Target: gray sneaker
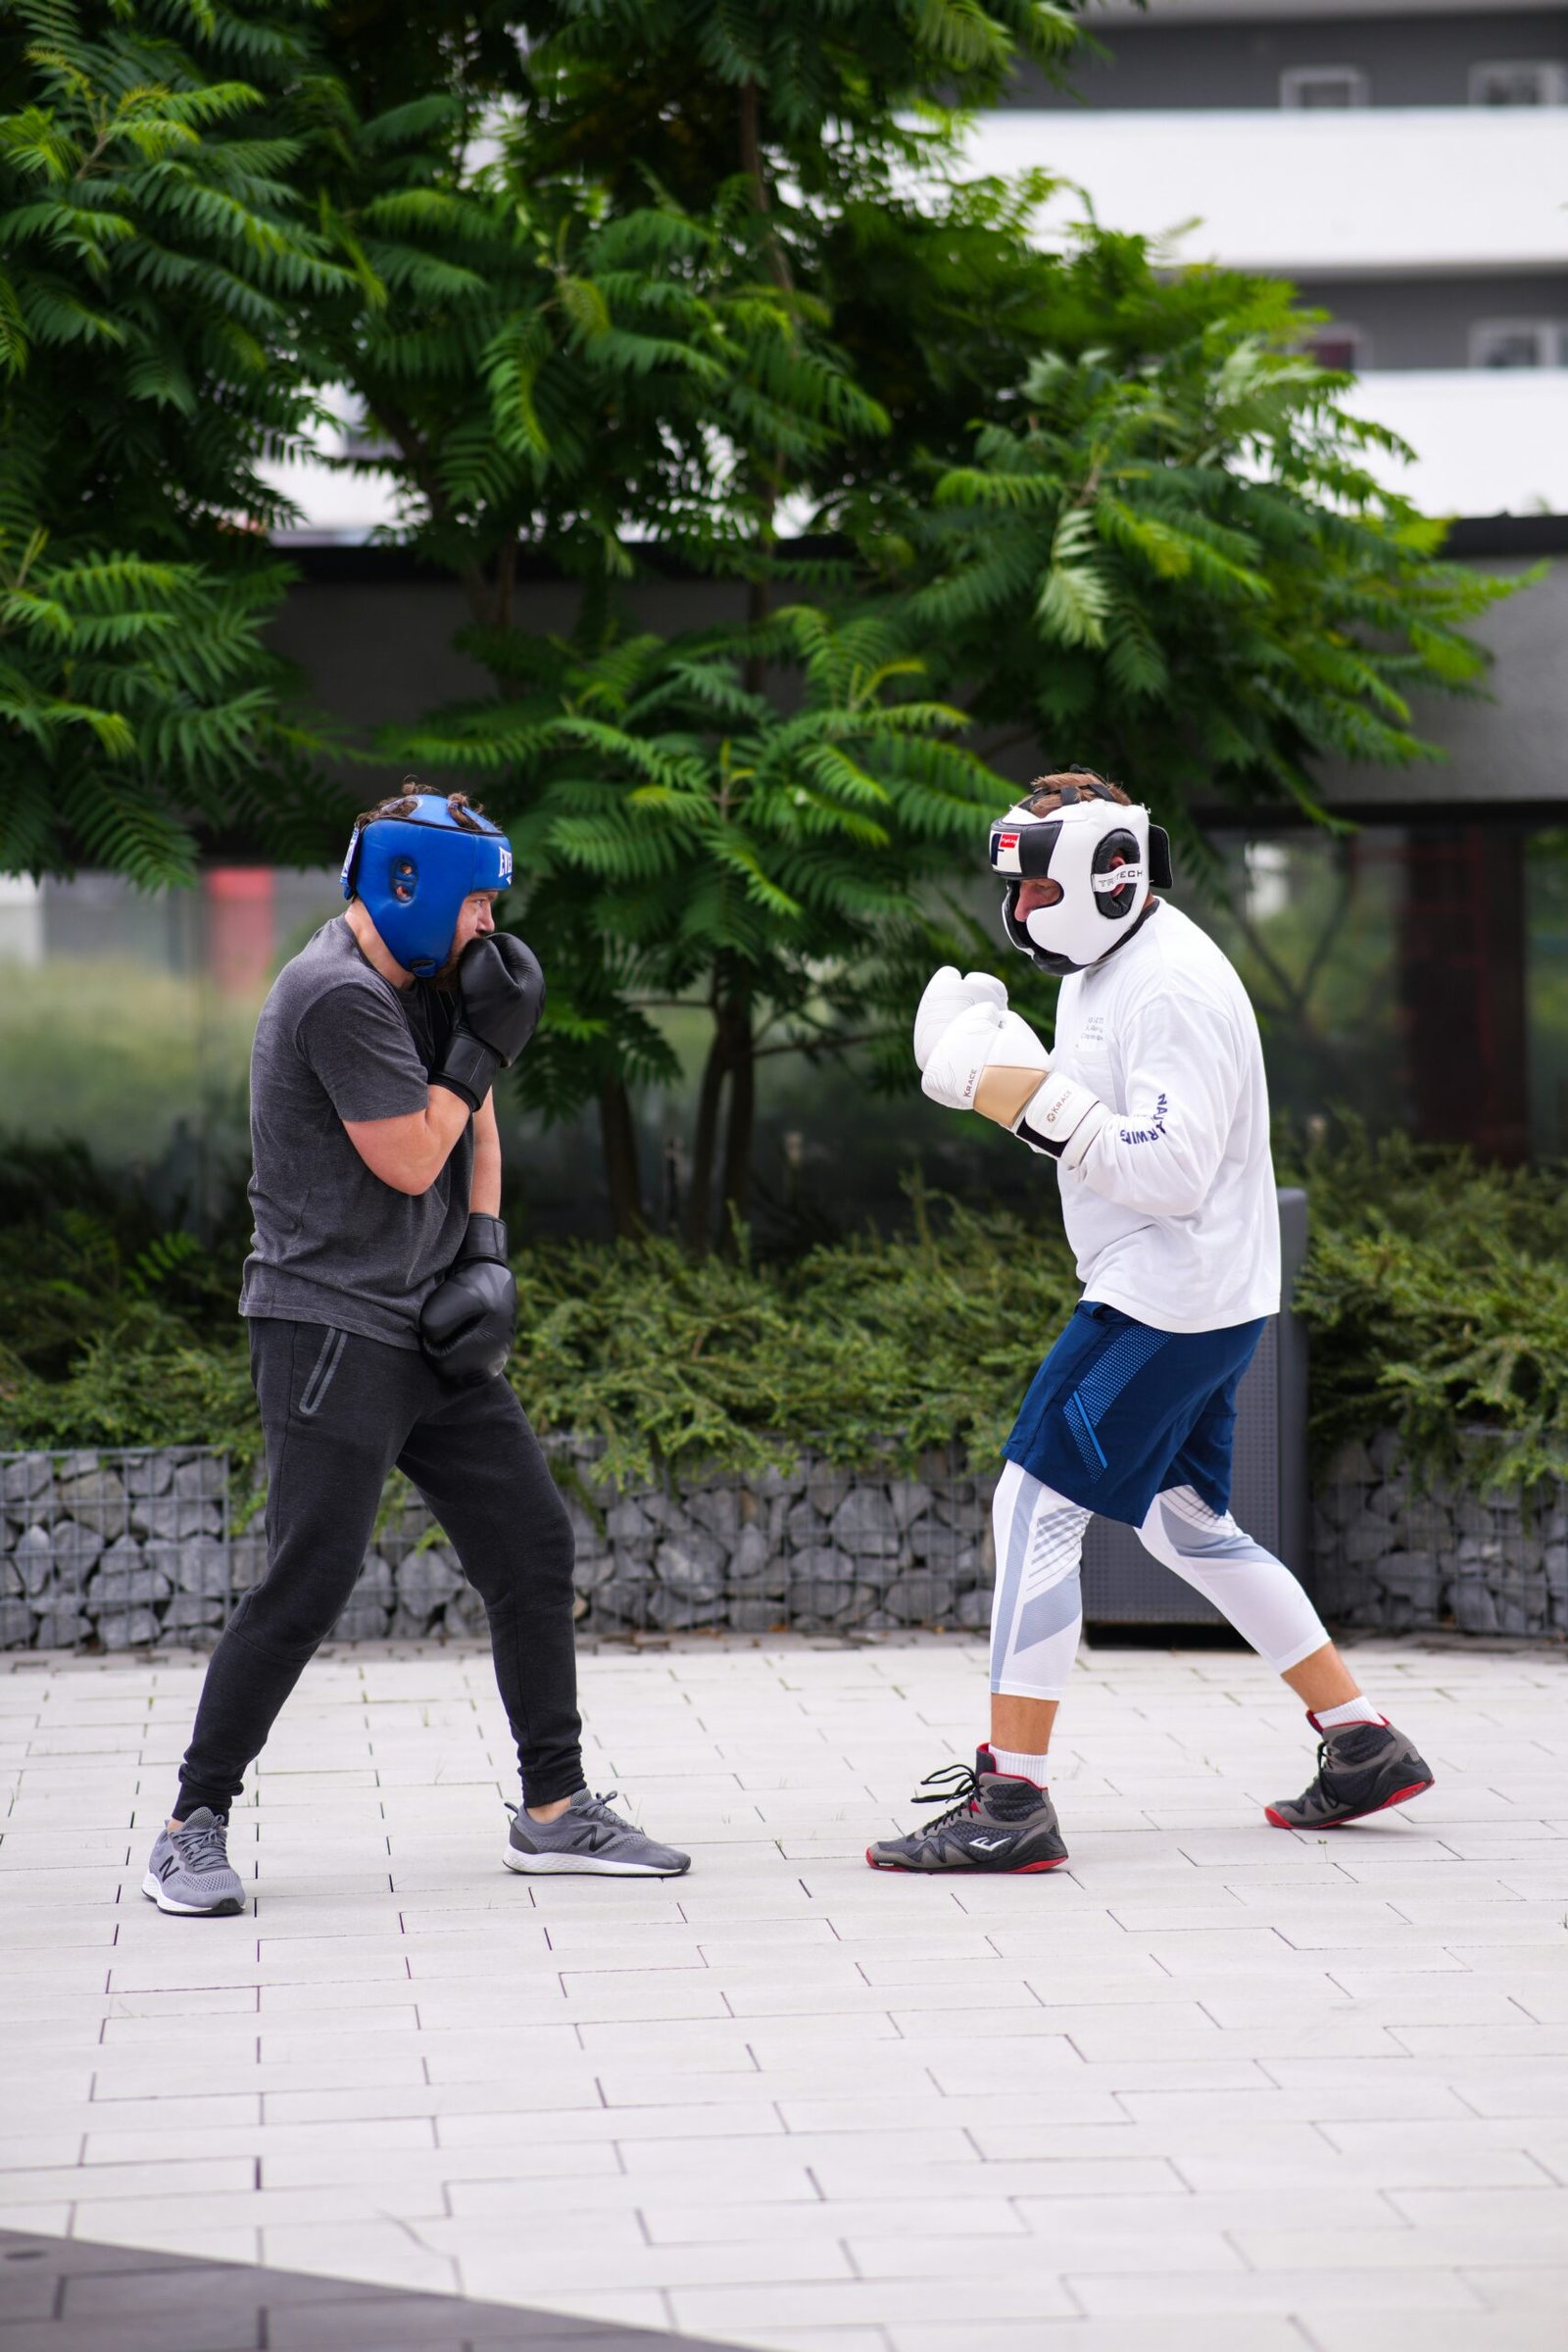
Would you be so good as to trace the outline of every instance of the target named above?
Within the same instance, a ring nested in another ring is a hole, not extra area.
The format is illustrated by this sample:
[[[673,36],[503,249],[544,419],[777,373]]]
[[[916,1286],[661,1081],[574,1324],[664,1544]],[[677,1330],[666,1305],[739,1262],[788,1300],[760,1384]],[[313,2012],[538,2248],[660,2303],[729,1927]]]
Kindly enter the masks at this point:
[[[680,1875],[690,1869],[690,1855],[657,1843],[610,1809],[615,1790],[603,1797],[583,1789],[571,1796],[568,1810],[548,1824],[533,1819],[522,1806],[507,1808],[513,1817],[504,1862],[509,1869],[527,1874],[585,1874],[623,1877],[659,1877]]]
[[[189,1916],[219,1916],[244,1913],[246,1902],[242,1882],[229,1863],[226,1852],[226,1817],[200,1806],[174,1832],[166,1825],[155,1840],[141,1891],[167,1913]]]

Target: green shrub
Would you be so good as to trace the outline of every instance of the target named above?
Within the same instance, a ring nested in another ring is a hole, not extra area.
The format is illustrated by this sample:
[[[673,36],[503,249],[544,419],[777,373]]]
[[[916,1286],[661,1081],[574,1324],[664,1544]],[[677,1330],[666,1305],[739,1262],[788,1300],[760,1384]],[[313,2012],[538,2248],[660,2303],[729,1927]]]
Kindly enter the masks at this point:
[[[1300,1173],[1309,1195],[1313,1246],[1295,1300],[1312,1335],[1311,1425],[1318,1452],[1385,1426],[1398,1429],[1417,1467],[1478,1476],[1474,1456],[1461,1460],[1460,1434],[1482,1428],[1495,1432],[1500,1444],[1488,1454],[1499,1485],[1515,1488],[1568,1473],[1568,1190],[1560,1167],[1506,1169],[1476,1163],[1467,1152],[1417,1147],[1397,1134],[1374,1144],[1348,1121],[1337,1140],[1306,1154]]]
[[[1077,1297],[1059,1222],[930,1200],[915,1186],[905,1229],[823,1245],[788,1267],[690,1258],[668,1241],[544,1247],[517,1254],[521,1331],[511,1376],[538,1429],[602,1436],[610,1470],[630,1477],[711,1462],[752,1469],[807,1445],[841,1462],[913,1462],[929,1446],[994,1461],[1027,1381]],[[1348,1128],[1295,1170],[1309,1188],[1314,1241],[1296,1298],[1312,1340],[1311,1424],[1318,1453],[1381,1428],[1398,1428],[1418,1466],[1460,1468],[1460,1433],[1481,1425],[1499,1434],[1494,1460],[1504,1485],[1524,1485],[1568,1467],[1568,1202],[1556,1171],[1503,1171]],[[147,1215],[75,1153],[24,1170],[0,1157],[6,1344],[0,1366],[0,1446],[206,1442],[228,1446],[248,1482],[261,1445],[233,1308],[239,1247],[233,1236],[210,1253],[151,1229]]]
[[[1077,1295],[1070,1258],[1058,1231],[1040,1241],[1014,1216],[943,1202],[931,1209],[916,1192],[912,1229],[888,1239],[869,1235],[819,1248],[788,1269],[689,1259],[668,1241],[557,1249],[518,1258],[522,1332],[512,1377],[539,1427],[603,1434],[612,1469],[718,1459],[738,1467],[777,1458],[781,1446],[808,1445],[844,1464],[891,1455],[906,1465],[928,1447],[952,1446],[991,1459],[1007,1432],[1023,1388]]]

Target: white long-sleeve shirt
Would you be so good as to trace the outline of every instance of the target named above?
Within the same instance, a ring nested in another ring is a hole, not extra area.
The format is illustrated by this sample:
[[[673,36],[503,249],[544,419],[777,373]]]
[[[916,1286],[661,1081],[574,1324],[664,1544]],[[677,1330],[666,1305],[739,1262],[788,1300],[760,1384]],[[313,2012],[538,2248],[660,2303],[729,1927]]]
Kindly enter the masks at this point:
[[[1102,1129],[1076,1172],[1057,1164],[1064,1222],[1087,1298],[1109,1304],[1158,1329],[1179,1332],[1224,1329],[1279,1310],[1280,1244],[1265,1075],[1255,1014],[1236,972],[1222,952],[1198,926],[1165,900],[1130,942],[1100,965],[1065,978],[1059,996],[1052,1065],[1087,1087],[1117,1115]]]

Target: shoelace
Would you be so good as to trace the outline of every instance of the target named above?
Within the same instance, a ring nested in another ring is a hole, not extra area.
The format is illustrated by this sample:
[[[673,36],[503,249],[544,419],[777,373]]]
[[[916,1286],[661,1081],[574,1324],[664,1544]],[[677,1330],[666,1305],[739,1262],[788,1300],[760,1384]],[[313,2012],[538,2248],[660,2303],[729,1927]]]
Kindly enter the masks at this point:
[[[915,1792],[909,1802],[921,1804],[946,1804],[952,1792],[957,1790],[957,1801],[949,1804],[949,1809],[926,1824],[925,1834],[931,1834],[977,1810],[980,1785],[974,1767],[956,1762],[925,1777],[920,1788],[934,1791],[928,1795]]]
[[[618,1795],[618,1788],[605,1793],[584,1792],[586,1801],[570,1808],[578,1819],[584,1816],[631,1835],[638,1835],[635,1826],[611,1810],[612,1801]],[[515,1818],[524,1811],[524,1807],[513,1805],[504,1801],[504,1811]]]
[[[208,1869],[228,1867],[225,1842],[225,1823],[216,1820],[206,1828],[194,1830],[186,1826],[171,1835],[185,1866],[198,1873]]]
[[[579,1814],[586,1813],[596,1820],[621,1831],[636,1834],[634,1826],[611,1810],[612,1800],[618,1795],[618,1788],[604,1793],[590,1792],[587,1803],[576,1808]]]

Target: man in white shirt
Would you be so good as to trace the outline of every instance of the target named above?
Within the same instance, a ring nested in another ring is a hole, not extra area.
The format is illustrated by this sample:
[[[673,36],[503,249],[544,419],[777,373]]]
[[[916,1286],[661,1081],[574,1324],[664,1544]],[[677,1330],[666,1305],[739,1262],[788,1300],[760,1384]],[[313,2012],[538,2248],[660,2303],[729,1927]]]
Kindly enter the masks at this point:
[[[1054,1049],[1048,1054],[991,974],[939,971],[923,994],[913,1033],[923,1091],[937,1102],[991,1117],[1056,1164],[1063,1217],[1085,1295],[1031,1385],[1009,1438],[994,1506],[998,1581],[993,1614],[991,1737],[974,1765],[952,1764],[924,1784],[950,1808],[923,1830],[867,1848],[874,1868],[1045,1872],[1068,1859],[1047,1786],[1050,1736],[1082,1630],[1079,1568],[1083,1531],[1094,1512],[1135,1526],[1147,1550],[1201,1591],[1301,1697],[1320,1740],[1317,1776],[1302,1795],[1264,1808],[1280,1828],[1329,1828],[1408,1799],[1433,1785],[1430,1767],[1360,1690],[1294,1574],[1238,1527],[1228,1512],[1236,1394],[1268,1317],[1280,1308],[1280,1252],[1265,1077],[1255,1016],[1232,965],[1205,934],[1152,888],[1170,879],[1167,839],[1118,786],[1076,767],[1042,779],[991,831],[991,865],[1004,879],[1004,923],[1010,944],[1039,967],[1062,975]]]

